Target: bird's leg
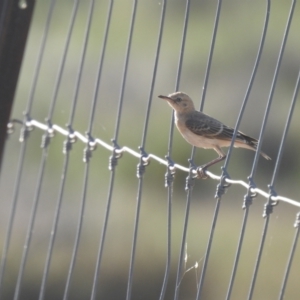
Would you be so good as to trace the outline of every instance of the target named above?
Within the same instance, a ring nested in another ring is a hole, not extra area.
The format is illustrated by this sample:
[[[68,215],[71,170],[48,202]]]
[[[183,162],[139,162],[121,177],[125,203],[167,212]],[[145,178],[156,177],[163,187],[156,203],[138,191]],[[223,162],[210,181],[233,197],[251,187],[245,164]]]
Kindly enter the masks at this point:
[[[199,180],[200,179],[207,179],[208,176],[205,173],[206,169],[211,166],[225,159],[226,158],[226,154],[220,149],[222,148],[217,147],[213,149],[219,154],[219,157],[197,168],[197,172]]]

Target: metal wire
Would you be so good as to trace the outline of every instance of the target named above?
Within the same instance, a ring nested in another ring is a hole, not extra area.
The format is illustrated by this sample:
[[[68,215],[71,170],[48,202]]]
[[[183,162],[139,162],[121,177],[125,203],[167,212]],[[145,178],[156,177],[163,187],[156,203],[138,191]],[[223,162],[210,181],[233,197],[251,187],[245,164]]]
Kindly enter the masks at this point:
[[[276,201],[280,201],[291,204],[296,207],[300,207],[300,202],[284,196],[277,195],[273,195],[257,187],[253,187],[253,186],[247,183],[242,180],[237,180],[229,178],[225,178],[225,182],[229,184],[235,184],[240,185],[249,190],[253,193],[257,193],[267,199],[271,196],[271,200]],[[111,152],[115,152],[119,158],[120,158],[123,153],[127,153],[137,158],[141,158],[142,154],[126,146],[120,146],[116,149],[111,145],[107,143],[99,138],[94,138],[94,142],[99,145]],[[157,161],[160,165],[169,166],[170,163],[168,159],[164,159],[151,153],[143,157],[143,161],[147,162],[151,160]],[[49,126],[39,121],[33,119],[25,123],[30,128],[34,127],[39,129],[44,130]],[[52,124],[52,129],[56,132],[61,134],[65,136],[69,136],[69,131],[60,126],[56,124]],[[84,135],[79,132],[74,130],[71,135],[86,144],[88,140]],[[180,170],[184,172],[189,173],[191,169],[176,163],[174,163],[171,167],[172,170]],[[208,177],[215,180],[220,181],[221,176],[214,174],[206,169],[205,173]],[[14,118],[9,125],[11,127],[13,123],[19,124],[20,120]],[[195,177],[197,175],[197,171],[193,168],[192,172]]]
[[[21,288],[21,284],[23,277],[25,267],[28,255],[33,231],[34,223],[36,216],[38,203],[39,201],[42,184],[46,163],[48,152],[48,148],[44,147],[41,161],[40,166],[37,183],[36,190],[33,203],[32,210],[26,236],[25,242],[24,244],[22,257],[18,274],[16,286],[15,288],[14,299],[15,300],[19,299],[20,295]]]
[[[128,39],[127,48],[124,67],[120,93],[118,111],[115,128],[114,140],[117,142],[120,127],[122,111],[124,96],[125,87],[126,83],[128,67],[129,59],[130,55],[131,45],[133,33],[135,17],[137,5],[137,1],[135,0],[133,3],[133,9],[130,26],[129,34]]]
[[[0,291],[2,291],[2,286],[8,252],[14,220],[15,214],[22,176],[25,155],[26,153],[26,146],[27,138],[29,134],[29,128],[24,125],[21,134],[20,140],[22,143],[20,151],[19,161],[18,166],[18,170],[16,182],[14,189],[12,204],[9,221],[1,259],[0,276]],[[48,15],[46,21],[40,48],[34,74],[33,83],[30,92],[27,104],[26,112],[24,115],[24,123],[30,119],[30,115],[32,106],[34,99],[37,83],[38,78],[40,73],[41,65],[43,58],[51,21],[54,8],[56,0],[52,0],[50,4]],[[23,270],[26,261],[27,253],[23,252],[23,256],[19,275],[15,293],[15,299],[17,299],[20,287],[20,283],[22,278]],[[30,241],[30,237],[27,233],[27,241]],[[33,213],[31,220],[33,222],[34,215]],[[43,172],[39,173],[42,177]]]
[[[10,244],[11,237],[14,220],[17,204],[17,202],[20,190],[20,186],[24,164],[24,160],[26,151],[26,142],[24,141],[21,146],[20,151],[18,165],[17,170],[17,174],[12,201],[10,214],[9,217],[9,221],[2,252],[1,262],[0,275],[0,290],[2,293],[3,287],[4,274],[7,260],[8,252]]]
[[[134,24],[137,6],[137,0],[135,0],[133,4],[133,8],[130,26],[129,36],[128,39],[126,55],[122,81],[118,108],[117,119],[115,127],[115,133],[113,141],[114,145],[114,150],[118,148],[117,143],[118,138],[121,119],[123,102],[124,96],[125,85],[126,83],[128,66],[130,54],[132,37],[133,35]],[[107,207],[109,207],[111,202],[113,190],[115,175],[115,167],[117,163],[118,156],[115,151],[113,151],[113,154],[110,159],[110,170],[112,171],[111,175],[109,191],[107,203]],[[130,268],[128,282],[126,299],[130,299],[132,276],[131,278],[132,271]]]
[[[200,111],[203,111],[208,82],[211,66],[214,50],[218,27],[222,2],[223,1],[219,0],[218,2],[215,19],[213,32],[211,45],[208,60],[205,77],[203,88],[201,101],[200,106]],[[214,215],[213,219],[212,226],[205,256],[203,263],[202,270],[197,288],[197,294],[196,299],[200,299],[200,296],[203,284],[207,266],[213,235],[214,230],[218,214],[219,207],[220,203],[220,198],[218,198],[217,201]],[[196,150],[193,146],[191,157],[192,160],[193,158]]]
[[[292,2],[290,11],[282,43],[280,50],[276,67],[272,83],[267,106],[265,113],[263,122],[259,138],[259,141],[253,164],[251,173],[250,178],[253,179],[257,166],[259,156],[264,134],[273,98],[275,88],[280,67],[285,47],[293,14],[296,2],[297,1],[293,0]],[[265,209],[263,215],[266,219],[262,233],[262,237],[258,253],[253,275],[249,291],[248,300],[251,300],[253,295],[259,267],[263,250],[269,222],[270,216],[270,212],[271,214],[275,202],[269,197],[268,201],[265,205]],[[274,190],[270,189],[270,195],[274,194]],[[280,156],[280,153],[277,155]]]
[[[296,220],[294,226],[296,229],[295,235],[290,254],[287,265],[280,293],[279,298],[279,300],[282,300],[284,297],[284,295],[289,274],[296,249],[297,244],[299,239],[300,229],[300,213],[298,213],[296,217]]]
[[[165,17],[165,13],[166,1],[163,1],[162,5],[160,26],[159,29],[158,41],[156,53],[155,58],[154,67],[150,89],[144,127],[140,149],[141,156],[140,161],[138,165],[137,175],[139,179],[136,211],[134,227],[134,232],[132,244],[132,249],[130,261],[128,281],[127,290],[127,299],[131,299],[131,294],[133,279],[134,262],[135,258],[136,247],[138,231],[140,212],[141,200],[143,185],[143,177],[145,170],[145,168],[149,163],[142,160],[146,153],[144,149],[145,147],[147,137],[148,127],[150,116],[151,107],[153,95],[153,91],[156,78],[157,69],[160,50],[162,37],[163,27]],[[163,285],[161,293],[161,299],[163,299],[165,292],[167,282],[168,278],[170,261],[170,231],[171,229],[169,225],[168,246],[167,263]],[[169,203],[169,209],[168,214],[169,222],[170,224],[170,201]],[[133,28],[134,17],[132,20],[132,28]],[[134,12],[133,16],[136,14]]]
[[[178,264],[176,280],[174,300],[177,300],[179,296],[179,284],[181,279],[182,271],[182,266],[184,255],[185,243],[186,237],[186,233],[188,222],[189,209],[190,205],[190,201],[187,201],[186,206],[186,210],[184,222],[183,235],[181,244],[181,248],[179,257]],[[190,1],[188,0],[186,2],[186,7],[184,21],[182,39],[181,45],[180,54],[178,65],[177,76],[175,86],[175,91],[178,91],[180,82],[180,79],[183,61],[185,45],[187,28],[188,24],[190,8]],[[171,121],[169,138],[168,153],[168,157],[171,158],[173,141],[174,125],[174,112],[172,112],[172,117]]]
[[[285,143],[289,129],[296,103],[299,90],[300,80],[300,72],[299,70],[298,76],[295,87],[294,93],[293,95],[291,104],[286,123],[281,141],[274,170],[269,188],[274,189],[274,185],[276,177],[277,176],[280,165],[283,152]]]
[[[64,150],[63,152],[65,155],[60,185],[57,202],[55,210],[49,243],[45,263],[42,279],[39,296],[39,300],[43,300],[45,295],[46,285],[48,277],[50,265],[51,264],[53,249],[57,231],[57,227],[60,214],[61,207],[63,196],[65,184],[69,163],[69,152],[71,149],[72,141],[71,136],[72,132],[70,130],[67,136],[67,139],[64,144]],[[53,115],[59,89],[60,85],[61,79],[65,65],[66,58],[69,48],[71,38],[78,9],[79,0],[75,0],[71,17],[65,46],[60,66],[55,88],[55,91],[53,96],[53,100],[48,117],[49,120],[51,120]],[[73,111],[76,104],[73,100],[72,109]],[[69,125],[71,129],[72,124],[69,124]]]
[[[92,289],[91,294],[91,300],[93,300],[96,298],[97,290],[97,281],[98,281],[104,246],[110,210],[110,203],[111,203],[110,199],[107,203],[103,226],[101,234],[100,241],[95,270]],[[108,16],[105,31],[102,49],[101,56],[99,63],[98,72],[94,96],[93,103],[91,110],[91,119],[94,119],[95,110],[100,86],[100,81],[102,73],[103,62],[104,60],[109,30],[114,1],[111,0],[109,5],[108,12]],[[93,122],[92,122],[89,129],[89,133],[92,130],[92,126]],[[112,193],[112,191],[109,192]]]
[[[224,166],[225,170],[227,168],[231,155],[235,138],[245,109],[247,104],[252,87],[258,67],[263,49],[269,22],[270,8],[270,0],[266,0],[266,11],[264,25],[261,39],[257,55],[252,74],[250,80],[242,106],[238,117],[233,135],[232,143],[231,143]],[[248,192],[244,199],[245,199],[244,206],[245,211],[244,214],[239,240],[233,268],[232,273],[230,280],[226,298],[228,300],[230,299],[232,290],[234,283],[237,268],[239,260],[244,237],[244,235],[248,218],[249,209],[252,199],[253,194],[248,188]]]
[[[81,202],[79,212],[77,229],[73,251],[69,267],[69,269],[65,287],[63,299],[67,300],[69,295],[70,286],[77,255],[81,233],[83,221],[83,217],[85,209],[86,197],[87,188],[89,172],[89,166],[91,147],[91,139],[89,134],[87,134],[87,140],[84,155],[85,168],[84,172],[83,187]],[[88,19],[85,32],[84,41],[79,69],[73,102],[70,118],[69,124],[72,124],[74,119],[77,104],[80,85],[81,79],[83,72],[83,68],[90,34],[90,30],[92,21],[94,8],[95,4],[95,0],[91,0],[89,9],[88,14]]]

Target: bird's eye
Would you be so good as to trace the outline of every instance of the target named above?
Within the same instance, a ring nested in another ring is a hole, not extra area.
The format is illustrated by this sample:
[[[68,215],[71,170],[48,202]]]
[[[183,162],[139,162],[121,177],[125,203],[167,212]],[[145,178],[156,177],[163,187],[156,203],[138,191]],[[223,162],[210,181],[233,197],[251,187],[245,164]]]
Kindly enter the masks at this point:
[[[176,99],[177,102],[181,102],[182,99],[179,97],[177,98]]]

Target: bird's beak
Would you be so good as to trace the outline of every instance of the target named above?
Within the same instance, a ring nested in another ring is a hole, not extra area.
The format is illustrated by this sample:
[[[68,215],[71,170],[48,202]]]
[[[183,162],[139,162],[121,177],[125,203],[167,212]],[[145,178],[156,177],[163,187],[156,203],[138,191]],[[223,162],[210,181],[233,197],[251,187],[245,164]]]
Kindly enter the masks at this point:
[[[167,96],[161,95],[158,96],[158,97],[168,101],[171,101],[169,100],[173,101],[173,99]]]

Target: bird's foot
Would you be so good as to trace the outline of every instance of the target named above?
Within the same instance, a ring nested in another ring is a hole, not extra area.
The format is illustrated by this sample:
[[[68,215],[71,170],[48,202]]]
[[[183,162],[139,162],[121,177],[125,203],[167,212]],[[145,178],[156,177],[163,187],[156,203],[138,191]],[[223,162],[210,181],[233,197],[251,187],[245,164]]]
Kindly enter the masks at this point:
[[[201,166],[197,168],[197,177],[195,178],[200,179],[206,179],[210,177],[206,174],[206,170],[208,170],[204,167]]]

